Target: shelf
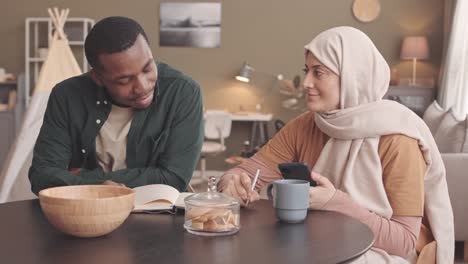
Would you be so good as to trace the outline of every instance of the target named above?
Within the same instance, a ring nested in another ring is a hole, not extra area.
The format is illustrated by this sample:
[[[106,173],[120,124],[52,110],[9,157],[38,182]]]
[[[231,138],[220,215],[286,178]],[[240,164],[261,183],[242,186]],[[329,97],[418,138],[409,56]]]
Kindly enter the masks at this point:
[[[66,22],[84,22],[92,24],[94,24],[94,20],[89,18],[73,17],[68,17]],[[50,17],[28,17],[27,19],[26,17],[26,22],[49,22],[51,21]]]
[[[27,59],[31,62],[44,62],[45,60],[44,58],[32,57],[31,57]]]
[[[436,90],[435,88],[418,87],[414,86],[390,86],[387,95],[411,96],[435,96]]]
[[[25,89],[25,94],[24,98],[26,107],[28,106],[32,91],[39,77],[41,68],[46,58],[38,56],[41,48],[50,48],[50,37],[54,30],[54,26],[50,17],[28,17],[25,21]],[[72,47],[72,52],[81,68],[82,72],[87,72],[89,68],[84,51],[84,40],[90,30],[94,24],[94,20],[87,18],[78,18],[68,17],[64,26],[64,31],[68,38],[68,44]]]
[[[84,41],[69,41],[69,45],[74,46],[74,45],[77,46],[82,46],[84,45]]]
[[[425,111],[430,104],[435,100],[436,96],[436,88],[431,88],[415,86],[390,86],[388,92],[385,94],[384,99],[394,100],[406,106],[417,114],[422,117]]]
[[[415,86],[403,85],[393,86],[395,85],[390,85],[389,88],[392,89],[401,90],[405,89],[412,90],[434,90],[437,88],[433,87]]]
[[[17,84],[17,82],[15,81],[2,81],[4,82],[0,82],[0,86],[16,86]]]

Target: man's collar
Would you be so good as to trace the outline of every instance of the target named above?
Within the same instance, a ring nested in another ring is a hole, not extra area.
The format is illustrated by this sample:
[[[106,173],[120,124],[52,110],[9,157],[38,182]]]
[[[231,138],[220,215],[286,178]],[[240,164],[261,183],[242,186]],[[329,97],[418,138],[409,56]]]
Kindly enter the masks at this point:
[[[97,91],[97,99],[101,101],[105,101],[106,100],[118,106],[121,106],[117,103],[116,103],[107,91],[104,86],[98,86],[96,83]],[[154,94],[152,101],[152,105],[156,100],[156,96],[157,98],[159,95],[159,77],[155,83]]]

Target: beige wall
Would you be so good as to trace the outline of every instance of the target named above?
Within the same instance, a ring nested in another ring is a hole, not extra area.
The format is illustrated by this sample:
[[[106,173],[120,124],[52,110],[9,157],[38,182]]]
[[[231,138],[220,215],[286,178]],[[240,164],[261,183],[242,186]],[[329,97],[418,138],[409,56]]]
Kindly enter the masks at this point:
[[[402,77],[410,76],[411,63],[399,61],[399,50],[402,37],[412,34],[428,34],[431,50],[431,60],[421,63],[419,76],[427,76],[436,75],[441,59],[444,4],[442,0],[381,0],[382,10],[380,17],[376,21],[366,24],[361,23],[354,19],[351,12],[352,0],[234,0],[222,1],[221,47],[213,49],[159,47],[158,25],[159,21],[159,0],[71,0],[65,1],[41,0],[37,1],[27,0],[2,1],[0,15],[0,34],[1,38],[0,67],[4,67],[10,72],[16,73],[24,71],[24,22],[26,17],[46,16],[46,7],[52,6],[67,7],[71,9],[70,16],[77,17],[88,17],[98,20],[106,16],[117,15],[129,16],[139,21],[146,30],[156,57],[179,68],[200,82],[203,90],[205,108],[238,110],[241,105],[246,109],[252,109],[257,101],[267,93],[265,110],[271,111],[281,118],[288,119],[298,114],[278,107],[283,98],[268,91],[274,81],[265,75],[257,74],[254,83],[247,85],[237,82],[233,78],[244,60],[262,71],[272,73],[282,73],[289,78],[300,73],[303,66],[303,46],[322,30],[339,25],[347,25],[357,27],[369,35],[391,66],[397,66]],[[237,147],[245,137],[247,132],[234,132],[232,142]]]

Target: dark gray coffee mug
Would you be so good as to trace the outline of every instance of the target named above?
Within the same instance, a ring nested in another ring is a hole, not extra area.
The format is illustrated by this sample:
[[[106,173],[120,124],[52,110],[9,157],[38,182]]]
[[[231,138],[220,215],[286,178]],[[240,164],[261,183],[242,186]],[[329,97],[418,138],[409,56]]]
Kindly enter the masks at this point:
[[[301,180],[284,179],[275,181],[268,189],[268,197],[273,200],[273,206],[276,210],[276,214],[279,220],[290,223],[295,223],[302,222],[306,218],[309,205],[309,190],[310,186],[309,182]]]

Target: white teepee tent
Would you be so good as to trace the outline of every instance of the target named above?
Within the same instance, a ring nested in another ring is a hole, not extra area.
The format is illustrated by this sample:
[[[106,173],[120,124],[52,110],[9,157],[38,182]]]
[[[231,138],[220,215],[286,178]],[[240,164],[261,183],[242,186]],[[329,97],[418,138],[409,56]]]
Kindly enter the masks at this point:
[[[48,99],[52,88],[58,83],[68,78],[81,74],[80,68],[71,50],[67,39],[63,29],[69,10],[67,9],[59,11],[56,7],[52,10],[48,9],[49,14],[55,28],[53,36],[49,36],[51,39],[48,55],[41,69],[38,81],[37,81],[30,105],[26,112],[23,124],[14,144],[11,148],[0,175],[0,203],[30,199],[37,197],[31,191],[28,175],[28,171],[32,161],[32,152],[41,127]]]

